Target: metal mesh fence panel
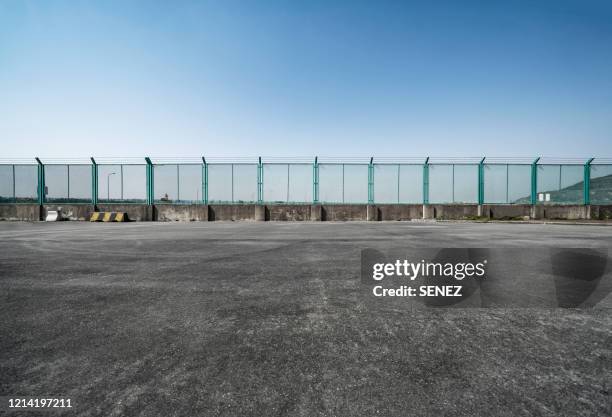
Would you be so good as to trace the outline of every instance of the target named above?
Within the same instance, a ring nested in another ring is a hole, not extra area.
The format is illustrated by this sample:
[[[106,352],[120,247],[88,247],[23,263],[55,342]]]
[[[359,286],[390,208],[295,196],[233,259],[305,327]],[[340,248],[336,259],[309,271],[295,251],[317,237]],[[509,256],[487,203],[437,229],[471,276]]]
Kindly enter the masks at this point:
[[[382,165],[374,164],[374,201],[377,203],[399,203],[399,185],[400,165]]]
[[[235,203],[252,203],[257,202],[257,172],[258,168],[257,164],[233,164],[233,195]]]
[[[160,164],[154,166],[154,201],[160,203],[188,204],[197,203],[201,203],[202,183],[202,164]]]
[[[590,195],[591,204],[612,204],[612,165],[591,165]]]
[[[531,182],[531,165],[509,164],[484,164],[484,202],[491,204],[530,204]]]
[[[91,203],[92,171],[91,165],[82,164],[66,165],[59,165],[51,164],[45,166],[45,201],[50,202],[77,203]]]
[[[289,186],[288,201],[292,202],[311,203],[313,199],[313,168],[311,164],[289,164]],[[264,186],[265,184],[265,175],[264,177]]]
[[[211,203],[228,203],[233,201],[233,168],[232,164],[209,164],[207,168],[208,172],[208,201]]]
[[[509,198],[508,191],[508,172],[509,166],[505,164],[494,165],[484,164],[484,202],[493,204],[500,203],[507,203]]]
[[[197,204],[202,202],[202,164],[182,164],[178,166],[178,180],[179,178],[178,195],[177,200],[182,203]]]
[[[507,189],[508,197],[508,202],[512,204],[530,204],[531,186],[531,165],[518,165],[508,165],[508,191]]]
[[[478,165],[453,165],[453,188],[452,203],[478,203]]]
[[[76,203],[91,203],[92,179],[92,169],[91,165],[86,165],[81,164],[77,165],[68,165],[68,201]]]
[[[342,202],[347,203],[368,203],[368,174],[369,166],[365,164],[345,164],[343,167],[343,198]]]
[[[325,203],[368,203],[369,181],[373,181],[373,201],[380,204],[405,203],[419,204],[423,202],[423,191],[426,184],[430,203],[467,203],[474,204],[478,202],[479,165],[474,163],[439,162],[428,165],[428,184],[423,183],[423,165],[419,163],[382,163],[373,165],[373,177],[369,177],[369,165],[362,163],[323,163],[318,165],[318,201]],[[253,203],[258,201],[258,163],[224,163],[203,165],[199,163],[174,164],[162,164],[153,165],[153,201],[157,203],[203,203],[206,191],[210,203]],[[495,161],[483,165],[484,204],[531,204],[532,169],[536,170],[536,200],[538,204],[585,204],[585,165],[577,162],[565,164],[554,161],[545,161],[536,165],[525,163],[508,164]],[[263,185],[261,198],[267,203],[313,203],[313,165],[309,163],[273,163],[263,163],[261,180]],[[98,164],[98,202],[141,203],[147,202],[147,166],[143,164]],[[92,199],[92,164],[54,164],[44,164],[44,201],[62,203],[90,203]],[[38,202],[38,182],[39,164],[0,164],[0,203]],[[612,204],[612,163],[591,163],[590,168],[590,181],[589,196],[591,204]],[[205,170],[207,182],[206,189],[204,178]]]
[[[210,203],[252,203],[257,202],[257,172],[258,168],[257,164],[208,164],[208,199]]]
[[[120,169],[121,177],[121,202],[128,203],[142,203],[146,202],[147,194],[146,165],[142,164],[136,164],[134,165],[121,165]]]
[[[68,188],[69,184],[68,177],[68,165],[45,165],[45,201],[50,202],[59,202],[68,200]]]
[[[170,164],[168,165],[154,165],[154,183],[153,181],[154,189],[154,201],[158,203],[175,203],[178,199],[179,184],[178,175],[178,164]]]
[[[146,202],[146,165],[142,164],[131,164],[127,165],[98,165],[98,201],[101,203],[142,203]]]
[[[477,203],[478,199],[478,165],[431,164],[429,167],[429,199],[430,203]]]
[[[582,204],[584,201],[584,165],[561,165],[561,188],[559,194],[559,202],[570,204]]]
[[[15,191],[15,200],[17,203],[22,202],[33,202],[37,201],[38,195],[38,165],[14,165]]]
[[[319,200],[324,203],[343,203],[343,168],[342,164],[319,164]]]
[[[432,165],[429,166],[429,203],[448,203],[453,201],[453,165]]]
[[[418,204],[423,202],[423,165],[399,165],[399,203],[414,203]]]
[[[538,165],[537,184],[537,202],[544,204],[548,203],[567,204],[580,204],[583,200],[584,187],[583,166],[579,165]]]
[[[0,203],[6,203],[15,202],[14,175],[13,177],[14,165],[0,165]]]
[[[263,201],[271,203],[280,203],[289,201],[290,164],[263,164]]]
[[[122,193],[122,180],[121,165],[98,165],[98,198],[100,202],[119,202],[123,200]]]

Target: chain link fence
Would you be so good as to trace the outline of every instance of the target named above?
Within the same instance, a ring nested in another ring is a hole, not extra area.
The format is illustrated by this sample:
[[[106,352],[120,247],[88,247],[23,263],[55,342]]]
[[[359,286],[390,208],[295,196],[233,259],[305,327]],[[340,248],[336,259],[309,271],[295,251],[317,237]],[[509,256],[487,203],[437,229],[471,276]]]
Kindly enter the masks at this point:
[[[0,203],[32,203],[38,200],[38,165],[11,164],[0,165]]]
[[[426,159],[422,163],[360,162],[261,162],[256,163],[242,162],[184,163],[152,163],[147,157],[147,163],[87,163],[0,164],[0,203],[58,203],[93,204],[97,203],[174,204],[251,204],[255,203],[278,204],[288,203],[307,204],[317,203],[336,204],[612,204],[612,161],[591,159],[582,163],[555,163],[537,160],[529,163],[501,163],[484,159],[473,162],[437,162]]]

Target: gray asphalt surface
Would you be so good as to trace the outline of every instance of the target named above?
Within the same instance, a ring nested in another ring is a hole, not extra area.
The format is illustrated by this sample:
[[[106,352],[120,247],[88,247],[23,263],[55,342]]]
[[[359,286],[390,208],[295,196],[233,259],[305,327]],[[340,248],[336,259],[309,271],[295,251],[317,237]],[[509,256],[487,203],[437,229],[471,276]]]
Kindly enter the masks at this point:
[[[0,396],[65,396],[76,406],[65,415],[96,416],[168,416],[223,415],[307,416],[382,415],[581,416],[612,415],[612,313],[609,300],[595,309],[439,309],[407,310],[400,307],[365,303],[359,294],[360,250],[370,248],[383,251],[400,247],[612,247],[612,227],[571,225],[380,222],[320,223],[146,223],[106,224],[67,222],[55,223],[0,223]]]

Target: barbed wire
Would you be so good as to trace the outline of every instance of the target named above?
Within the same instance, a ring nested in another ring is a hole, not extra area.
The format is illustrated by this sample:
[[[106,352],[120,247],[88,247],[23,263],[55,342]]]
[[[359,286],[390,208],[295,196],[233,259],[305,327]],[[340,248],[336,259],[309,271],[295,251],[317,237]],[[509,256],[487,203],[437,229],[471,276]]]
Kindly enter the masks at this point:
[[[538,165],[582,165],[590,161],[591,164],[612,164],[612,157],[555,157],[551,156],[533,157],[492,157],[476,156],[472,157],[414,156],[348,156],[344,157],[334,156],[289,156],[285,157],[275,156],[195,156],[187,157],[150,157],[151,162],[156,165],[195,164],[246,164],[258,164],[261,160],[261,164],[312,164],[316,161],[320,164],[367,164],[371,162],[375,165],[396,164],[416,165],[429,164],[479,164],[482,160],[483,164],[517,164],[521,165],[532,164],[537,160]],[[43,165],[92,165],[92,159],[99,165],[143,165],[147,164],[145,157],[97,157],[74,157],[70,158],[42,157],[38,158]],[[6,158],[0,158],[0,165],[38,165],[36,158]]]

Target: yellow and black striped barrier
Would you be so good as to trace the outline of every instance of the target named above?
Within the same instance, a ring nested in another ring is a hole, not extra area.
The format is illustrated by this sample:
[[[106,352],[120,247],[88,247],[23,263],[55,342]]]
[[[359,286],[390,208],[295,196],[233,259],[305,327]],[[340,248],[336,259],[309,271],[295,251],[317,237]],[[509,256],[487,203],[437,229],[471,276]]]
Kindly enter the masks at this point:
[[[128,221],[127,213],[123,212],[92,212],[90,219],[91,222],[124,222]]]

